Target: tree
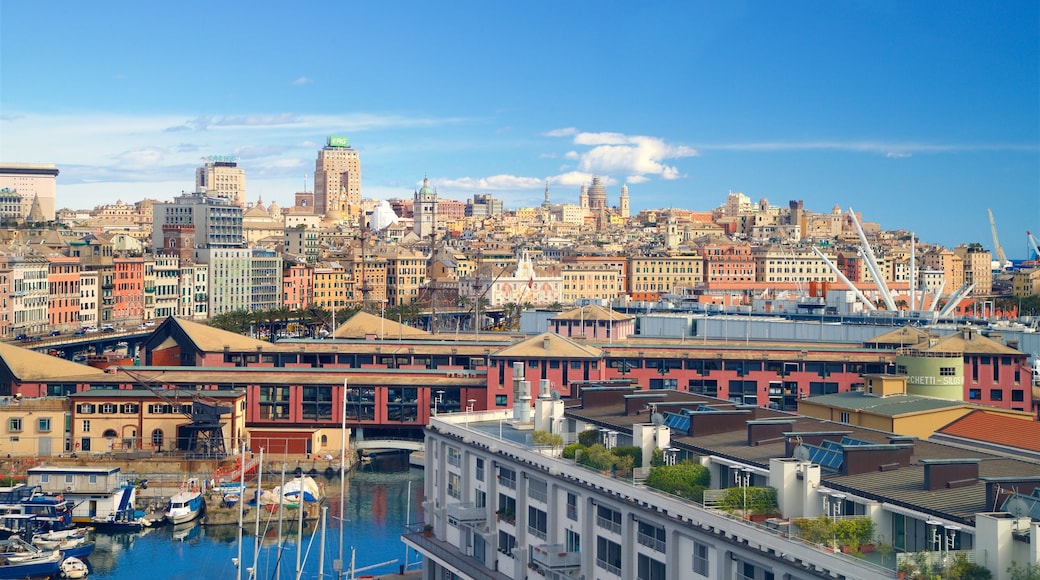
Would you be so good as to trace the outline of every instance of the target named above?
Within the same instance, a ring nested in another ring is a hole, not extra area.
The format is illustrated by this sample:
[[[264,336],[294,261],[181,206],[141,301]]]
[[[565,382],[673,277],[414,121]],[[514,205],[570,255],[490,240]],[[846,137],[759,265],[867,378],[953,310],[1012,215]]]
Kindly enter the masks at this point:
[[[1017,562],[1013,562],[1011,566],[1007,568],[1007,572],[1011,575],[1011,580],[1040,580],[1040,564],[1036,564],[1019,566]]]
[[[563,435],[550,433],[546,431],[534,431],[532,434],[532,438],[535,445],[540,446],[552,447],[555,448],[563,445]]]

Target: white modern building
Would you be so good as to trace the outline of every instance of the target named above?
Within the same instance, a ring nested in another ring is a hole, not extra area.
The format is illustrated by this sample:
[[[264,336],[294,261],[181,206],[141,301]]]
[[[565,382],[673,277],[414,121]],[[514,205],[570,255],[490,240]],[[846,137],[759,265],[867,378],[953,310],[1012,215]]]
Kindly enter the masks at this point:
[[[521,403],[511,411],[445,413],[432,418],[426,433],[424,522],[415,525],[402,539],[423,556],[423,578],[629,579],[708,578],[759,580],[819,578],[896,578],[896,566],[920,553],[930,562],[948,565],[961,555],[991,571],[995,579],[1009,578],[1008,566],[1040,563],[1040,518],[1030,516],[1030,506],[1040,506],[1040,499],[1027,492],[1040,485],[1040,467],[1035,463],[921,441],[672,391],[590,388],[582,392],[580,406],[551,396],[546,383],[531,409],[530,387],[521,379],[516,387]],[[534,430],[561,434],[566,443],[590,428],[607,447],[638,445],[643,450],[644,466],[626,477],[587,469],[560,455],[560,449],[533,445]],[[886,558],[875,553],[856,556],[799,538],[792,519],[822,517],[833,521],[867,516],[875,523],[877,544],[896,545]],[[653,448],[660,448],[666,462],[690,459],[710,469],[711,481],[704,503],[695,503],[642,485]],[[743,486],[774,486],[780,515],[763,523],[754,523],[712,506],[710,490]],[[844,443],[822,445],[836,436]]]

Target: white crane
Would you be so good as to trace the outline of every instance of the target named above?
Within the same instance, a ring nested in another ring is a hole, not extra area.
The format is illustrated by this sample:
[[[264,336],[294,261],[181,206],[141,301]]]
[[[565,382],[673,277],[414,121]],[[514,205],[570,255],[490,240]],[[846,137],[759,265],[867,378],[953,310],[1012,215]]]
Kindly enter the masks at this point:
[[[1011,268],[1011,262],[1006,257],[1003,249],[1000,244],[993,214],[991,209],[986,209],[988,213],[994,245],[994,251],[996,255],[996,266],[992,269],[997,270],[1007,270]]]
[[[1035,255],[1031,258],[1034,260],[1040,261],[1040,246],[1039,248],[1037,240],[1030,231],[1027,231],[1027,238],[1030,245]]]

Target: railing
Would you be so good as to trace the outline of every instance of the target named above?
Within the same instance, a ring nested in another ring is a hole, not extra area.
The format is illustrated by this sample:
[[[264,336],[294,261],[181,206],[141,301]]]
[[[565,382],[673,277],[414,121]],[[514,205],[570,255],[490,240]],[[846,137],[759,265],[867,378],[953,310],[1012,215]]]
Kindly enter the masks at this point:
[[[543,531],[531,526],[528,526],[528,533],[542,540],[547,539],[547,535],[545,531]]]
[[[505,478],[500,476],[499,479],[499,483],[504,487],[512,490],[516,490],[516,479]]]
[[[537,490],[529,488],[528,493],[529,497],[543,503],[547,503],[547,492],[544,490]]]
[[[621,572],[620,567],[615,566],[603,560],[597,558],[596,563],[597,566],[616,576],[620,576]]]
[[[532,547],[531,555],[533,560],[541,566],[550,570],[555,569],[580,567],[581,563],[581,554],[578,552],[568,551],[565,545],[561,544],[545,544],[543,545],[536,545]]]
[[[638,543],[661,553],[665,553],[665,541],[659,539],[653,536],[640,532],[637,537]]]
[[[566,505],[566,517],[571,520],[576,521],[577,519],[577,507],[574,505]]]
[[[621,524],[610,519],[608,519],[602,516],[597,516],[597,525],[602,528],[610,530],[617,534],[621,534]]]

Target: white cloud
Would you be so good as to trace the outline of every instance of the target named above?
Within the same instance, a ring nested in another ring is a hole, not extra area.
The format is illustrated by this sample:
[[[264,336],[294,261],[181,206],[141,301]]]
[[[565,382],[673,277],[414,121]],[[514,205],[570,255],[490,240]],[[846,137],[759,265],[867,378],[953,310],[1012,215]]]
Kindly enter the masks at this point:
[[[303,85],[312,84],[313,80],[310,78],[305,76],[301,76],[291,82],[292,85],[298,85],[296,86]]]
[[[563,154],[566,159],[578,161],[577,168],[585,173],[604,176],[613,175],[628,175],[633,184],[632,176],[645,181],[654,175],[667,180],[674,180],[682,176],[678,167],[663,162],[667,160],[698,156],[697,149],[683,145],[674,145],[656,137],[624,134],[615,132],[580,132],[572,128],[549,131],[546,135],[557,137],[573,137],[572,144],[590,147],[586,150],[573,150]]]
[[[463,177],[454,179],[446,178],[438,179],[434,183],[431,179],[431,185],[443,190],[488,191],[514,191],[535,188],[540,186],[544,187],[544,181],[540,178],[499,174],[492,176],[480,178]]]
[[[551,130],[544,133],[541,135],[548,137],[566,137],[576,135],[579,131],[573,127],[568,128],[564,128]]]
[[[888,158],[907,158],[912,157],[912,153],[904,152],[890,151],[884,155]]]
[[[631,175],[627,177],[627,183],[634,184],[639,184],[647,182],[651,179],[643,175]]]

